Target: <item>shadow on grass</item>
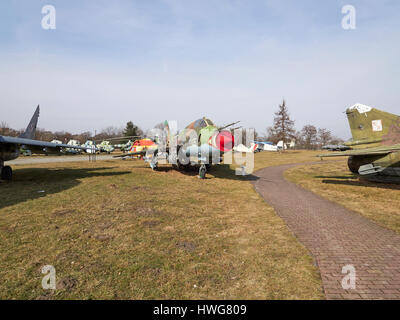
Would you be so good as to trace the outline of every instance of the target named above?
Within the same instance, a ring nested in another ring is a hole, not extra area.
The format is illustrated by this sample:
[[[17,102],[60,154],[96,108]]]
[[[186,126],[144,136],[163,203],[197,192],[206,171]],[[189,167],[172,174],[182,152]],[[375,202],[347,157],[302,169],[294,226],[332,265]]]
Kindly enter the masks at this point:
[[[210,168],[207,172],[205,180],[210,179],[210,175],[216,178],[222,179],[226,179],[244,181],[254,181],[260,178],[251,174],[244,176],[240,175],[236,175],[235,170],[230,167],[229,165],[225,164],[218,164],[220,165],[215,165]],[[171,170],[175,170],[185,175],[192,176],[198,176],[199,172],[198,173],[199,167],[198,165],[194,165],[180,170],[176,169],[171,166],[161,166],[157,168],[157,171],[162,172],[168,172]]]
[[[400,180],[396,181],[390,180],[383,179],[385,180],[376,180],[376,177],[374,180],[363,178],[359,180],[351,180],[355,178],[349,177],[347,177],[346,180],[337,180],[340,179],[344,179],[344,176],[343,178],[331,177],[326,177],[331,179],[323,179],[322,182],[323,183],[327,184],[340,185],[355,186],[360,187],[373,187],[382,189],[399,190],[400,190]]]
[[[226,164],[221,164],[223,165],[219,165],[212,168],[210,173],[217,178],[234,180],[243,181],[255,181],[260,179],[259,177],[252,174],[246,175],[236,175],[236,171]]]
[[[0,186],[0,209],[23,202],[40,198],[50,194],[58,193],[76,186],[80,184],[80,179],[94,177],[106,177],[124,175],[131,171],[103,172],[114,168],[110,167],[101,168],[81,168],[77,169],[59,168],[54,169],[46,168],[34,168],[18,169],[14,171],[13,181],[9,182],[1,181]]]
[[[324,175],[326,176],[314,176],[314,178],[323,179],[338,179],[343,180],[356,179],[357,177],[357,175],[334,176],[328,176]]]

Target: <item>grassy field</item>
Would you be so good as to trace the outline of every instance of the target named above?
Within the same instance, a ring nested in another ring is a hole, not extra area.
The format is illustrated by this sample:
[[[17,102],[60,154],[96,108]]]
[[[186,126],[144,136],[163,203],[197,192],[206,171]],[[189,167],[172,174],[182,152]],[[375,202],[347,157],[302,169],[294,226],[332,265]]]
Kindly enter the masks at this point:
[[[205,180],[197,179],[197,173],[183,173],[173,170],[167,165],[154,172],[138,160],[111,160],[107,161],[14,166],[14,182],[0,184],[0,299],[235,299],[324,299],[318,271],[306,249],[291,234],[284,223],[253,189],[251,182],[255,177],[237,177],[228,165],[214,167]],[[313,152],[289,152],[282,154],[264,152],[256,155],[256,168],[279,164],[315,160]],[[41,268],[44,264],[56,267],[57,287],[55,291],[41,289]]]
[[[285,174],[287,178],[316,193],[323,197],[338,203],[374,221],[380,225],[400,233],[400,192],[400,185],[371,182],[360,179],[356,176],[350,173],[347,166],[347,160],[342,161],[333,163],[323,163],[315,165],[298,167],[288,170]]]

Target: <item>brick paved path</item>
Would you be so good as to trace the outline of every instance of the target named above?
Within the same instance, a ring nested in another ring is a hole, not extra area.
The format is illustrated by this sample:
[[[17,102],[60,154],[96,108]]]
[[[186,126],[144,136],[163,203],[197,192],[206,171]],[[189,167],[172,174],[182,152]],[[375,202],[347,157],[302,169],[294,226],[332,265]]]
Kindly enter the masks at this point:
[[[254,182],[255,188],[286,222],[289,228],[296,236],[311,252],[315,258],[321,273],[323,285],[327,299],[400,299],[400,235],[382,227],[352,211],[330,201],[324,199],[313,193],[285,180],[283,176],[283,171],[300,164],[294,164],[262,169],[255,173],[260,179]],[[342,267],[349,264],[354,265],[356,272],[356,289],[343,290],[341,283],[347,273],[342,275]]]

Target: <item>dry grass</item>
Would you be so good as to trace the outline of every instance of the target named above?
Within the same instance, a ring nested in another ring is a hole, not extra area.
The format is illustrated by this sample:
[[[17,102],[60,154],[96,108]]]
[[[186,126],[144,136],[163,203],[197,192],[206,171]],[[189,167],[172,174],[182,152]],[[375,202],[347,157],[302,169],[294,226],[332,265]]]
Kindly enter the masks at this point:
[[[325,163],[309,166],[303,166],[291,169],[286,172],[286,177],[291,180],[312,191],[328,199],[336,202],[374,221],[380,225],[400,233],[400,198],[399,193],[400,189],[400,185],[369,182],[359,178],[349,172],[347,165],[347,161],[343,161],[331,163]]]
[[[254,190],[248,178],[238,178],[228,166],[217,166],[209,174],[206,180],[197,179],[196,173],[180,173],[165,166],[158,172],[153,172],[140,161],[117,160],[92,163],[58,163],[15,167],[15,180],[11,183],[0,183],[0,298],[7,299],[244,299],[323,299],[319,274],[308,252],[291,234],[284,223]],[[256,155],[256,168],[281,163],[313,160],[313,153],[289,153],[284,154],[264,153]],[[46,264],[55,265],[57,273],[57,291],[46,291],[41,288],[41,267]]]

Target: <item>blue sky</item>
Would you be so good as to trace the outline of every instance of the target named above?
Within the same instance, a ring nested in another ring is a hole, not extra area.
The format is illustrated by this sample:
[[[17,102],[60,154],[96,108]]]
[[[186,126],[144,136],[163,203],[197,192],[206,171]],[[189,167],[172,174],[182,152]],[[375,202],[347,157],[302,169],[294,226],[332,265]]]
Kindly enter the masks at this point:
[[[350,135],[343,110],[357,102],[400,114],[398,103],[400,94],[399,77],[400,2],[395,0],[323,1],[256,0],[180,1],[176,0],[140,1],[61,1],[57,0],[37,1],[5,0],[0,3],[0,97],[2,120],[17,128],[25,126],[36,105],[40,103],[42,110],[39,126],[50,130],[95,131],[111,125],[122,126],[130,119],[145,130],[166,119],[175,120],[182,126],[204,115],[221,124],[242,120],[243,125],[264,133],[266,127],[272,124],[273,113],[284,97],[298,129],[308,123],[331,129],[333,133],[347,139]],[[343,30],[341,7],[349,3],[356,8],[357,30]],[[41,29],[42,7],[51,3],[56,9],[56,30]]]

